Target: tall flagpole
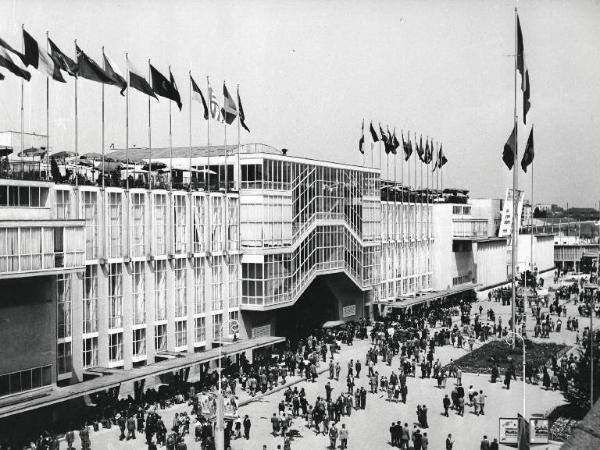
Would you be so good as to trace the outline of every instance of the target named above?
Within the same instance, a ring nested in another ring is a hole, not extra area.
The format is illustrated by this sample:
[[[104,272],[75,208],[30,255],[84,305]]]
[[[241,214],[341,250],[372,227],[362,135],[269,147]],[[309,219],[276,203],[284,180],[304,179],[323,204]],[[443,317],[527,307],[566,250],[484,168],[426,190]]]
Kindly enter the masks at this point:
[[[129,97],[130,75],[128,56],[128,53],[126,53],[126,68],[127,72],[126,81],[127,84],[125,100],[126,104],[126,122],[125,139],[125,143],[126,169],[126,173],[127,177],[126,182],[126,187],[127,191],[130,188],[129,183]],[[103,176],[103,184],[104,182],[104,174]]]
[[[49,178],[49,170],[50,166],[49,162],[50,146],[49,114],[50,98],[50,89],[49,76],[46,79],[46,158],[47,162],[46,171],[46,180],[50,179]],[[50,32],[46,31],[46,50],[48,53],[48,45],[49,33]]]
[[[148,137],[149,159],[149,169],[148,173],[149,177],[149,189],[152,190],[153,181],[152,174],[152,156],[151,133],[151,98],[152,97],[148,96]],[[148,79],[151,83],[151,78],[150,59],[148,59],[148,71],[149,77]]]
[[[228,161],[227,140],[227,122],[223,116],[224,122],[223,121],[224,129],[224,167],[224,171],[225,197],[225,210],[227,214],[227,206],[226,204],[228,188],[228,174],[227,165]],[[225,106],[225,96],[223,92],[223,109]],[[226,117],[226,112],[224,112],[224,113]],[[227,220],[224,221],[227,223]],[[225,87],[225,81],[224,84]]]
[[[513,194],[512,199],[513,203],[512,238],[511,264],[512,282],[512,296],[511,309],[512,331],[516,332],[515,314],[516,292],[516,273],[517,251],[518,227],[517,221],[518,213],[517,203],[518,195],[517,191],[518,187],[518,172],[517,168],[518,160],[518,148],[517,109],[517,61],[518,57],[517,30],[517,22],[518,18],[517,9],[515,6],[515,52],[514,75],[514,125],[515,137],[514,144],[513,177]],[[513,337],[512,346],[514,349],[516,345],[516,337]]]
[[[75,114],[75,153],[78,157],[78,77],[75,77],[74,89],[75,89],[75,106],[74,110]],[[75,164],[75,184],[78,188],[78,178],[77,167]],[[75,47],[77,47],[77,40],[74,39]]]
[[[102,187],[105,187],[104,177],[105,153],[105,92],[104,83],[101,83],[101,147],[102,179]],[[106,70],[104,51],[104,46],[102,46],[103,64],[103,68]],[[126,179],[128,178],[128,174],[126,171]]]
[[[192,190],[192,174],[193,176],[192,167],[192,85],[192,81],[191,69],[189,72],[189,166],[190,176],[189,187],[190,193]],[[197,181],[197,175],[196,178]]]
[[[24,165],[24,131],[24,81],[21,77],[21,93],[20,116],[20,122],[21,120],[20,129],[21,127],[20,133],[20,137],[21,151],[20,155],[21,161],[21,178],[24,179],[24,172],[25,174]],[[23,55],[25,52],[25,45],[23,39],[22,45],[22,49]],[[24,24],[22,24],[22,36],[24,35],[23,30],[24,32]]]
[[[171,101],[169,101],[169,153],[169,189],[171,192],[173,181],[172,183],[173,173],[173,158],[172,135],[172,114]],[[169,73],[171,73],[171,67],[169,64]]]
[[[238,120],[237,129],[238,133],[237,154],[237,159],[236,163],[237,167],[237,181],[235,186],[238,194],[241,186],[241,174],[240,155],[240,151],[241,147],[240,140],[241,131],[240,116],[239,117],[240,112],[238,111]],[[240,104],[239,97],[239,83],[237,86],[237,91],[238,103]],[[238,105],[238,109],[240,109],[239,104]],[[239,201],[238,204],[239,206]]]
[[[207,92],[209,99],[209,106],[210,110],[208,115],[207,126],[207,170],[205,174],[205,180],[207,180],[207,190],[210,194],[211,185],[210,187],[210,178],[211,174],[210,169],[210,155],[211,151],[210,144],[210,121],[212,114],[212,93],[209,82],[209,78],[207,75]]]

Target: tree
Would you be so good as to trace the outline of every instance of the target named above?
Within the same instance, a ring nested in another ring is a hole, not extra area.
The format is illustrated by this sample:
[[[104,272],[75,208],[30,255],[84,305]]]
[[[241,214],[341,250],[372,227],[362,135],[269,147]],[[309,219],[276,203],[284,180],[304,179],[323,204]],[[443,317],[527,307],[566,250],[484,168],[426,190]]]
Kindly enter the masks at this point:
[[[589,341],[584,342],[585,349],[580,349],[579,361],[575,372],[572,379],[569,383],[568,388],[563,394],[567,402],[580,408],[586,409],[590,409],[590,385],[591,387],[590,372]],[[600,396],[600,366],[599,362],[600,354],[600,335],[597,330],[595,333],[594,346],[594,403]]]
[[[534,210],[533,215],[534,218],[546,218],[547,216],[547,212],[545,211],[540,210],[537,206]]]
[[[52,179],[56,182],[61,182],[63,181],[63,177],[60,172],[58,165],[55,158],[51,157],[50,161],[51,169],[51,173]]]

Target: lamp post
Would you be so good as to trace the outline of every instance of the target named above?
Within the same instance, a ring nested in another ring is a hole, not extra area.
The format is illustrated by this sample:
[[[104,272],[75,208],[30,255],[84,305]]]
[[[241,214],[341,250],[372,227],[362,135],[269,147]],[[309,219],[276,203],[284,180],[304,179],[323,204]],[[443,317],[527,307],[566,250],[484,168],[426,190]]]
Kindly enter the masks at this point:
[[[222,341],[219,345],[218,368],[218,385],[217,402],[215,436],[215,446],[216,450],[224,450],[224,410],[222,390],[222,369],[221,365],[222,355]],[[225,325],[229,325],[231,331],[236,335],[239,331],[239,323],[236,319],[231,319],[227,322],[225,322],[219,327],[221,340],[223,335],[223,328]]]
[[[522,399],[522,415],[524,419],[526,416],[526,371],[525,367],[526,363],[526,358],[525,339],[522,334],[515,331],[509,331],[506,339],[508,344],[508,336],[513,335],[512,343],[514,346],[514,341],[517,337],[521,339],[522,343],[522,354],[523,358],[522,369],[523,384]]]

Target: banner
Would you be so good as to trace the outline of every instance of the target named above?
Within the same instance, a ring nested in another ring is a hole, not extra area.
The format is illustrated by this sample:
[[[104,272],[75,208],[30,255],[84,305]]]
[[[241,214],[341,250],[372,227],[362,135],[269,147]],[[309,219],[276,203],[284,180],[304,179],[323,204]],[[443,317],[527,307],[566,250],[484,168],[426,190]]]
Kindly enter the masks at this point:
[[[356,313],[356,306],[354,305],[349,305],[351,306],[347,306],[343,307],[343,318],[354,316]]]
[[[499,444],[518,444],[518,418],[499,418]]]
[[[513,213],[513,192],[512,188],[507,188],[503,209],[501,222],[498,237],[509,237],[512,235]],[[517,200],[517,226],[520,226],[523,206],[523,191],[518,191]]]
[[[530,418],[530,444],[549,444],[549,420],[541,418]]]

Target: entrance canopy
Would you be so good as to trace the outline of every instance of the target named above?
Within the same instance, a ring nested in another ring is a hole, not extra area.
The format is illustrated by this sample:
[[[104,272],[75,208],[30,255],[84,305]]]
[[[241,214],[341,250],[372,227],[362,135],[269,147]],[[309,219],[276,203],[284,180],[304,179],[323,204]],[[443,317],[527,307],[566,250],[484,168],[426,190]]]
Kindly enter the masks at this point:
[[[25,412],[109,389],[118,386],[122,383],[134,381],[171,372],[218,359],[219,355],[219,347],[204,352],[185,354],[181,357],[166,360],[125,371],[117,369],[111,374],[97,377],[87,381],[63,387],[55,387],[49,390],[32,391],[0,400],[0,418]],[[284,337],[267,336],[258,338],[240,341],[222,348],[221,353],[223,357],[237,354],[249,350],[273,345],[285,341]]]
[[[325,322],[322,326],[322,328],[333,328],[337,326],[340,326],[345,324],[345,322],[341,320],[335,320],[333,321],[329,321]]]
[[[480,285],[470,282],[469,282],[445,290],[437,291],[432,291],[415,295],[417,296],[401,296],[396,298],[395,301],[385,304],[388,306],[394,308],[404,308],[421,304],[428,304],[433,301],[439,300],[444,298],[450,296],[476,289]]]

